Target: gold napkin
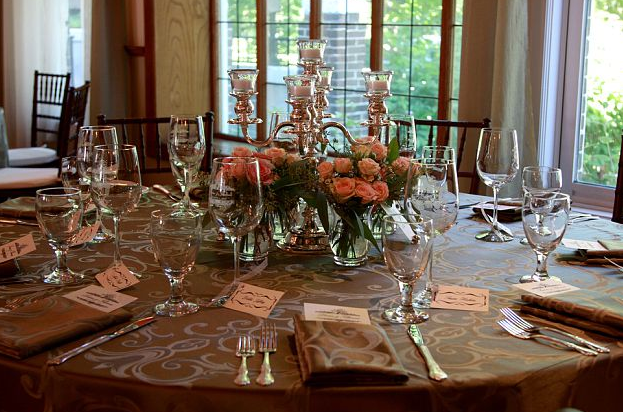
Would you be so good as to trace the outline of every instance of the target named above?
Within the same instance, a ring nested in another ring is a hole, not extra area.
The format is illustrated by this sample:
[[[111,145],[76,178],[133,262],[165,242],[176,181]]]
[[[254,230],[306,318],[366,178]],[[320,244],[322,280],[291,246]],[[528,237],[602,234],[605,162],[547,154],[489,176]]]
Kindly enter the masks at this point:
[[[506,209],[498,210],[498,220],[501,222],[510,222],[521,221],[522,217],[522,200],[506,199],[502,199],[498,201],[498,206],[512,206],[512,208]],[[473,212],[477,214],[476,218],[477,217],[482,218],[482,210],[478,205],[472,208]],[[491,209],[484,209],[484,212],[492,218],[493,210]],[[494,204],[491,200],[488,204]]]
[[[36,219],[35,202],[35,197],[19,197],[17,198],[10,199],[0,204],[0,216],[11,217],[15,218]]]
[[[396,385],[408,381],[408,375],[399,362],[397,356],[384,331],[379,326],[336,322],[305,321],[298,314],[294,316],[295,338],[301,372],[305,384],[318,386]]]
[[[131,313],[123,309],[119,309],[109,313],[104,313],[60,296],[51,296],[6,313],[0,313],[0,353],[16,358],[24,358],[74,339],[100,331],[112,325],[124,322],[131,318]]]
[[[541,297],[534,295],[522,295],[522,300],[527,303],[521,306],[521,311],[538,317],[573,326],[581,329],[594,331],[615,337],[623,337],[623,293],[615,292],[607,295],[592,291],[584,290],[579,290],[549,297]]]

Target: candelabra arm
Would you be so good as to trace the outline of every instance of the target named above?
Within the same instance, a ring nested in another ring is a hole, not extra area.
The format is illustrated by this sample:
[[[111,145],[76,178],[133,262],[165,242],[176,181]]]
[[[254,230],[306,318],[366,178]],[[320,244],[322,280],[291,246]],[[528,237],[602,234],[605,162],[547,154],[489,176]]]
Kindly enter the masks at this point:
[[[349,131],[347,130],[345,126],[338,122],[334,121],[330,121],[328,122],[324,122],[321,127],[321,139],[322,139],[321,143],[327,144],[329,142],[328,139],[324,138],[324,134],[325,130],[332,128],[336,128],[341,131],[346,138],[352,145],[356,145],[361,144],[355,140],[351,135]]]

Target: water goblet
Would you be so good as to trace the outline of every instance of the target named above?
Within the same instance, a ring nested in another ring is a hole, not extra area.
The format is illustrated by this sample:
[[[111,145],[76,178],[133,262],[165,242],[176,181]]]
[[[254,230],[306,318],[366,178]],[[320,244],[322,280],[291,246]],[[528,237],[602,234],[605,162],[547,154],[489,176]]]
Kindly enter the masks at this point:
[[[570,198],[567,194],[557,193],[535,194],[530,192],[526,192],[523,199],[522,214],[522,221],[525,234],[529,244],[535,253],[537,260],[537,266],[534,273],[520,278],[520,283],[538,282],[550,279],[557,280],[561,279],[549,275],[547,269],[547,259],[549,254],[554,251],[564,236],[568,222],[570,207]]]
[[[484,184],[492,188],[493,192],[493,216],[490,230],[477,234],[476,239],[489,242],[505,242],[513,240],[513,236],[500,231],[498,225],[498,193],[500,188],[510,182],[517,174],[519,167],[519,161],[517,139],[517,135],[515,129],[486,128],[481,130],[476,159],[477,173]]]
[[[559,193],[562,188],[562,174],[561,169],[547,166],[525,166],[522,171],[522,184],[523,192],[525,193],[529,192],[535,194],[552,194]],[[524,237],[520,242],[522,244],[528,244],[527,238]]]
[[[81,197],[83,205],[83,212],[85,215],[91,202],[90,191],[90,185],[85,179],[81,177],[78,171],[78,164],[76,156],[68,156],[62,158],[61,161],[60,176],[63,187],[70,188],[75,188],[81,190]],[[83,219],[83,223],[86,223],[86,219]]]
[[[197,178],[200,166],[206,151],[206,145],[203,118],[199,116],[171,115],[168,146],[171,165],[174,175],[181,170],[181,179],[176,176],[176,179],[183,193],[183,199],[174,206],[182,212],[189,210],[196,209],[190,199],[190,190],[194,180]]]
[[[97,207],[113,217],[115,246],[113,262],[109,268],[118,269],[123,266],[120,250],[120,245],[119,223],[121,216],[130,212],[138,206],[142,190],[140,169],[137,151],[135,145],[101,145],[95,146],[91,177],[91,191],[92,197]],[[140,275],[134,273],[135,276],[140,277]]]
[[[37,220],[41,229],[56,257],[56,265],[52,272],[43,276],[43,283],[60,284],[76,283],[82,279],[83,275],[75,272],[67,267],[67,251],[81,227],[83,209],[80,190],[76,188],[53,187],[37,190],[35,204]]]
[[[225,157],[214,159],[209,185],[208,203],[210,212],[220,229],[226,233],[232,241],[234,250],[234,276],[231,291],[236,288],[239,276],[239,264],[240,242],[241,238],[255,228],[259,223],[263,213],[263,198],[261,184],[259,177],[259,163],[257,159],[246,157]]]
[[[400,306],[385,310],[382,317],[392,323],[404,323],[409,324],[420,323],[428,319],[428,314],[416,310],[413,305],[413,288],[415,283],[421,276],[427,267],[431,251],[433,231],[433,223],[429,220],[424,220],[415,215],[390,214],[384,217],[382,238],[383,242],[383,254],[385,262],[390,272],[398,281],[400,293]]]
[[[432,220],[435,237],[445,233],[456,223],[459,207],[459,192],[456,165],[449,151],[444,158],[420,158],[411,160],[406,188],[405,209],[409,213],[417,215],[426,220]],[[432,250],[434,246],[434,239],[431,243],[431,254],[425,288],[416,295],[414,306],[421,308],[429,308],[432,300],[433,290],[433,264],[434,258]],[[436,153],[431,150],[431,155]]]
[[[387,119],[388,121],[388,125],[381,128],[380,132],[379,141],[388,146],[392,140],[396,140],[401,155],[410,158],[414,158],[416,151],[416,136],[414,118],[410,115],[406,115],[390,114]]]
[[[156,210],[151,213],[150,227],[151,239],[155,255],[171,286],[170,296],[165,302],[154,306],[155,313],[162,316],[176,317],[196,312],[199,307],[196,303],[184,301],[183,286],[184,277],[190,272],[194,265],[201,244],[202,214],[198,212],[190,211],[180,214],[170,210]]]

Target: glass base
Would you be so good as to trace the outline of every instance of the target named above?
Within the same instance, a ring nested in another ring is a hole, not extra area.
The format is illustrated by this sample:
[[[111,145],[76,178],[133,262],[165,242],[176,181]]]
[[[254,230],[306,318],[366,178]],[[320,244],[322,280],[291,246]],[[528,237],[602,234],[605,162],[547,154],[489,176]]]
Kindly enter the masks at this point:
[[[546,274],[545,275],[536,273],[533,273],[535,274],[522,276],[519,281],[521,283],[525,283],[540,282],[548,280],[552,280],[554,281],[561,282],[563,281],[559,278],[555,276],[550,276]]]
[[[161,304],[156,305],[154,308],[155,313],[160,316],[177,317],[197,312],[199,308],[199,305],[189,302],[184,301],[173,303],[168,301]]]
[[[520,244],[525,245],[529,245],[529,243],[526,237],[525,237],[520,240]]]
[[[430,308],[431,303],[433,298],[431,290],[427,288],[421,291],[414,297],[413,302],[413,306],[417,308],[425,309]]]
[[[110,231],[104,227],[102,223],[101,222],[99,228],[93,239],[88,243],[93,244],[106,243],[114,240],[114,236],[111,231]]]
[[[424,312],[415,310],[411,308],[411,310],[406,310],[400,306],[396,308],[392,308],[385,310],[382,316],[383,318],[391,323],[408,324],[414,324],[421,323],[429,319],[429,315]]]
[[[81,282],[85,276],[81,273],[78,273],[68,268],[62,272],[58,270],[58,267],[55,267],[53,271],[42,278],[43,282],[49,284],[69,284]]]
[[[487,242],[508,242],[513,240],[514,238],[513,236],[497,231],[492,230],[488,231],[482,232],[475,236],[476,239]]]

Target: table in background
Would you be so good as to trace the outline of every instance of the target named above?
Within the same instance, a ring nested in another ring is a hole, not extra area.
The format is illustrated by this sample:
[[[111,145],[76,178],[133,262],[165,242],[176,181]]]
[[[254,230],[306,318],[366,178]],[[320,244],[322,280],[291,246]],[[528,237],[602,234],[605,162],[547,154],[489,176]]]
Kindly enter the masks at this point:
[[[104,344],[46,372],[45,385],[41,385],[42,366],[49,357],[85,342],[90,336],[20,361],[0,356],[0,411],[43,410],[44,403],[54,411],[231,411],[250,410],[273,411],[311,410],[334,411],[520,411],[549,412],[568,405],[586,411],[616,411],[623,403],[623,343],[598,335],[588,335],[610,347],[612,353],[591,357],[511,337],[497,326],[498,308],[518,305],[519,292],[510,287],[522,275],[534,271],[535,257],[530,248],[516,241],[500,244],[476,242],[474,235],[486,227],[483,222],[467,219],[469,210],[463,210],[457,225],[435,243],[435,277],[438,282],[490,289],[491,296],[489,312],[430,310],[431,319],[420,327],[431,351],[450,378],[440,383],[429,381],[424,363],[406,333],[405,325],[391,325],[380,318],[383,308],[398,302],[398,285],[378,256],[362,268],[346,269],[335,266],[330,255],[310,256],[292,255],[276,250],[270,254],[268,268],[248,282],[267,288],[286,291],[270,318],[279,327],[278,351],[271,356],[276,383],[268,387],[237,387],[233,382],[240,360],[234,355],[238,334],[258,332],[262,319],[223,308],[209,308],[181,318],[159,318],[156,323]],[[293,315],[302,311],[303,301],[368,308],[372,319],[385,329],[411,379],[404,386],[308,388],[301,383],[293,342]],[[149,211],[165,206],[165,198],[150,192],[143,200],[138,211],[125,216],[121,226],[123,261],[144,275],[139,284],[122,292],[139,298],[128,308],[137,314],[166,299],[170,285],[152,256],[148,230]],[[215,242],[213,230],[206,233],[198,266],[187,278],[187,292],[194,298],[208,299],[216,294],[231,281],[232,251],[230,242]],[[565,265],[550,261],[550,272],[579,287],[606,293],[620,293],[623,276],[610,268]],[[69,265],[92,276],[106,267],[112,259],[112,244],[73,248],[69,254]],[[25,277],[37,279],[52,266],[52,252],[39,234],[34,233],[38,250],[18,260]],[[570,238],[620,238],[622,226],[606,221],[595,221],[569,226]],[[39,283],[0,286],[0,294],[5,297],[51,288]],[[10,241],[33,229],[23,226],[0,225],[0,242]],[[259,372],[261,355],[248,359],[253,380]],[[58,295],[85,286],[55,287]],[[521,224],[510,224],[520,239]]]

